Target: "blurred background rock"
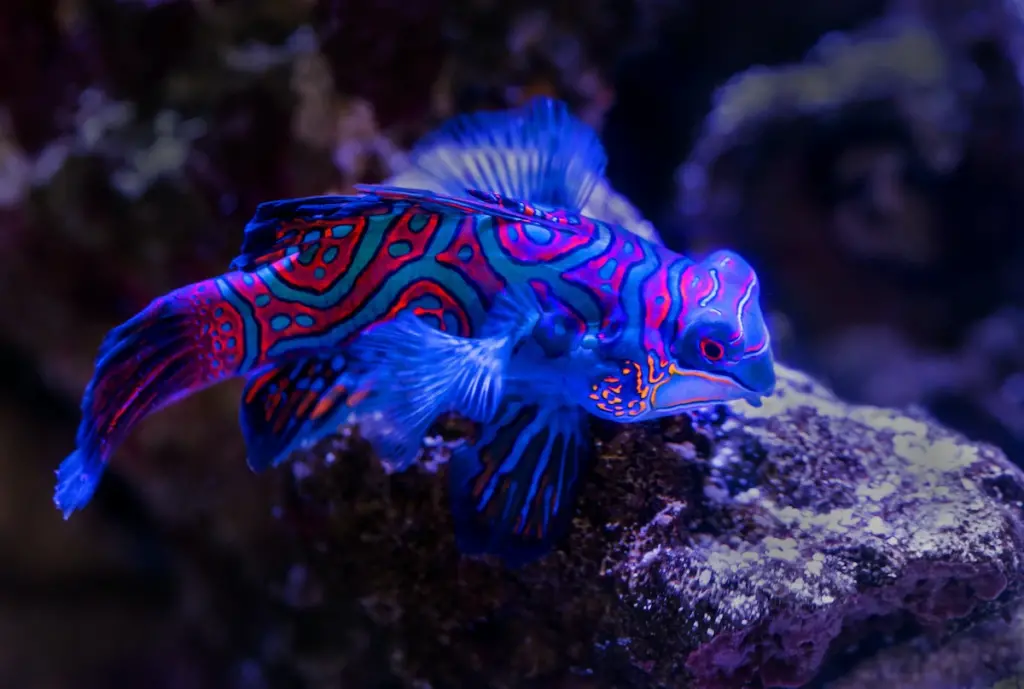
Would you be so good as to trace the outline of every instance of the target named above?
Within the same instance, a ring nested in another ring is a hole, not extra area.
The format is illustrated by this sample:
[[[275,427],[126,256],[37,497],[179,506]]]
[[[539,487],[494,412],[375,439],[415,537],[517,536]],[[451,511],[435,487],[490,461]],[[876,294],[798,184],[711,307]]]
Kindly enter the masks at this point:
[[[288,469],[253,477],[246,468],[237,421],[238,386],[221,386],[155,416],[133,435],[90,509],[65,524],[51,504],[52,471],[73,445],[78,403],[102,335],[163,291],[222,271],[239,246],[242,225],[259,201],[344,190],[403,172],[403,152],[416,138],[456,111],[513,106],[540,92],[559,96],[602,133],[610,155],[609,180],[671,247],[696,254],[727,245],[747,254],[762,273],[778,351],[784,361],[822,376],[850,400],[887,405],[922,405],[954,428],[1000,445],[1018,463],[1024,456],[1024,270],[1020,224],[1024,199],[1024,13],[1010,0],[787,0],[551,0],[547,2],[442,0],[9,0],[0,6],[0,456],[5,479],[0,485],[0,687],[194,689],[391,686],[340,682],[344,657],[315,651],[322,640],[304,612],[318,596],[292,538],[297,526],[279,518]],[[327,645],[373,644],[361,637]],[[309,650],[296,662],[296,643]]]

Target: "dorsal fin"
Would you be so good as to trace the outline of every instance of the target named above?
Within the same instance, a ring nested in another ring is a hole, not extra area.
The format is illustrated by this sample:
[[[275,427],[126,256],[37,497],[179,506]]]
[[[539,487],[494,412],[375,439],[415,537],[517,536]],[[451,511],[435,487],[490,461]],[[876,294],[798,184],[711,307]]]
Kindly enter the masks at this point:
[[[539,225],[553,229],[574,232],[579,230],[573,226],[579,224],[579,216],[558,210],[550,212],[517,200],[508,198],[495,193],[469,189],[462,195],[457,197],[428,190],[373,184],[355,184],[356,189],[379,199],[417,204],[426,210],[444,213],[456,212],[488,215],[514,221]]]
[[[250,271],[260,266],[277,260],[286,255],[299,252],[304,243],[319,240],[324,225],[364,211],[368,208],[382,203],[382,199],[375,197],[344,195],[324,195],[271,201],[259,204],[253,216],[246,225],[240,254],[229,265],[232,270]]]
[[[483,111],[453,117],[417,143],[410,155],[413,165],[437,180],[446,193],[456,197],[465,196],[468,189],[490,192],[529,203],[564,208],[574,211],[581,211],[604,172],[607,160],[603,146],[592,128],[571,114],[565,103],[539,96],[520,108],[501,111]]]

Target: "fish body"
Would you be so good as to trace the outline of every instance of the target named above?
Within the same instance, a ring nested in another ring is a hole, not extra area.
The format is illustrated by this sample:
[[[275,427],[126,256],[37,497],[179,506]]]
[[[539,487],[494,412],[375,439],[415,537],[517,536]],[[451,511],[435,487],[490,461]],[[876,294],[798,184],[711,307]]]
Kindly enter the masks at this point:
[[[94,377],[84,395],[77,450],[60,466],[55,501],[66,517],[88,502],[114,449],[141,417],[228,377],[246,376],[240,415],[252,469],[270,468],[346,423],[357,422],[387,467],[400,471],[414,462],[423,436],[439,414],[454,410],[481,424],[477,437],[454,451],[448,476],[457,541],[465,553],[492,553],[515,565],[544,554],[568,529],[579,484],[594,454],[585,419],[590,415],[631,423],[735,398],[756,402],[775,387],[770,345],[759,304],[757,275],[741,257],[722,250],[697,263],[617,226],[579,213],[603,172],[604,154],[594,133],[555,102],[540,99],[520,110],[459,117],[425,140],[414,156],[419,167],[455,193],[380,186],[362,187],[359,195],[314,197],[262,203],[247,227],[241,253],[227,273],[162,296],[110,334],[100,348]]]

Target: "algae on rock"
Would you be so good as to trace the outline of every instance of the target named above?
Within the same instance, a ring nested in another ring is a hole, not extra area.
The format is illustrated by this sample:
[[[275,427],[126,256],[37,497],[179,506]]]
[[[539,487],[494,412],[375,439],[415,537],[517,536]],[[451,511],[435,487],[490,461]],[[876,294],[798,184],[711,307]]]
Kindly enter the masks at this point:
[[[779,392],[759,409],[742,403],[660,422],[621,426],[594,424],[600,456],[583,489],[577,518],[567,543],[539,562],[511,572],[489,561],[460,558],[453,543],[443,480],[446,441],[434,442],[426,468],[386,477],[355,433],[328,442],[294,463],[297,481],[286,511],[299,524],[322,607],[347,610],[344,677],[397,681],[402,686],[564,686],[565,677],[576,676],[587,686],[684,687],[799,686],[815,678],[838,653],[883,634],[899,639],[926,631],[937,638],[1010,606],[1018,594],[1024,566],[1024,474],[993,447],[975,444],[916,413],[847,405],[808,377],[779,365]],[[367,643],[351,644],[353,633]]]

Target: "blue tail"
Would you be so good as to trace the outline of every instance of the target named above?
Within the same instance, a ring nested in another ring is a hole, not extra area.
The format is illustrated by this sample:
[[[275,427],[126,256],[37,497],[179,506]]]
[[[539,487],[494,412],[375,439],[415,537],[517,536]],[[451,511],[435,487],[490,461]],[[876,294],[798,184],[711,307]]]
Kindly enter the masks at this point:
[[[240,360],[237,343],[243,340],[241,332],[231,333],[232,327],[239,325],[237,313],[221,296],[213,280],[178,290],[155,300],[144,310],[109,333],[99,349],[93,377],[86,389],[81,406],[82,418],[77,435],[77,449],[64,460],[58,469],[54,502],[66,518],[90,501],[111,455],[132,428],[147,415],[211,384],[237,374]]]

